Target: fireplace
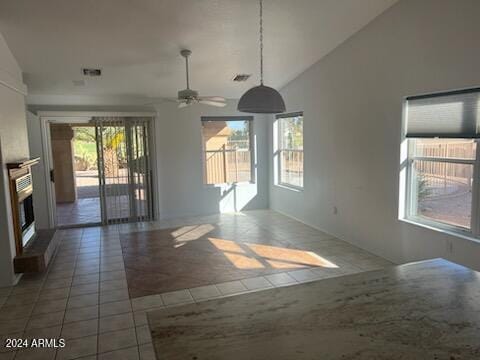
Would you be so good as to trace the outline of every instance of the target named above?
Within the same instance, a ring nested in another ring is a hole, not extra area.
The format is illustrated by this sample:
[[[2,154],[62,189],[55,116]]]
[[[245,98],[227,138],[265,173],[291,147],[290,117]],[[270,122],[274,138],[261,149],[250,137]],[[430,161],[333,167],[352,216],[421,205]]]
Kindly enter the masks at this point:
[[[46,271],[58,245],[59,241],[59,237],[55,236],[55,229],[48,229],[40,230],[35,228],[35,221],[33,203],[34,189],[32,177],[31,167],[39,162],[39,158],[25,160],[20,162],[7,164],[8,172],[12,214],[12,221],[14,229],[16,251],[16,255],[13,260],[13,265],[15,273],[37,273]]]
[[[20,230],[22,235],[22,247],[26,247],[28,243],[33,237],[35,234],[35,221],[33,207],[33,195],[31,194],[23,200],[19,202],[18,208],[19,214],[18,214]]]
[[[9,171],[10,185],[10,192],[16,248],[17,255],[21,255],[25,249],[35,237],[36,233],[34,212],[33,205],[33,185],[31,167],[39,162],[37,158],[16,163],[6,164]]]

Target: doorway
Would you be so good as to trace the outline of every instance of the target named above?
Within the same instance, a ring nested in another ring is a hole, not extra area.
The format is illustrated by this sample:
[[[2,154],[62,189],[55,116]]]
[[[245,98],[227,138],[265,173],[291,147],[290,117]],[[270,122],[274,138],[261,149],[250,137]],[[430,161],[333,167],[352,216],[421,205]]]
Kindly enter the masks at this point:
[[[97,153],[95,126],[91,124],[51,124],[50,131],[53,166],[51,177],[55,191],[56,209],[56,224],[61,227],[70,226],[97,224],[101,223],[101,218]]]
[[[57,227],[83,226],[143,221],[153,219],[153,212],[150,147],[150,118],[108,117],[94,117],[87,123],[50,123],[51,160],[52,164],[51,181],[55,196],[56,222]]]

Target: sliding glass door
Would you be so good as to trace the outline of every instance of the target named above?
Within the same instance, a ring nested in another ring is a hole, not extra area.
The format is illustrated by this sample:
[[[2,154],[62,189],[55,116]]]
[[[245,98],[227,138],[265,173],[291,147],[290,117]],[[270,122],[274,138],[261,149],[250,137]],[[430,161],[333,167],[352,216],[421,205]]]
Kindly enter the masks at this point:
[[[100,192],[102,219],[103,224],[142,221],[153,219],[153,206],[151,186],[150,147],[150,118],[112,117],[98,117],[94,119],[96,129]]]

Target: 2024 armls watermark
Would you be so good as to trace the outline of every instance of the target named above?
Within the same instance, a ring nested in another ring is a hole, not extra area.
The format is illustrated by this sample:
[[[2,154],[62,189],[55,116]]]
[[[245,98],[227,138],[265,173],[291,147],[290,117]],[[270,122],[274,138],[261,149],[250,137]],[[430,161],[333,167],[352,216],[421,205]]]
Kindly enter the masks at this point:
[[[4,344],[5,348],[17,349],[26,348],[63,348],[67,345],[65,339],[61,338],[58,339],[54,338],[35,338],[31,339],[13,338],[6,338]]]

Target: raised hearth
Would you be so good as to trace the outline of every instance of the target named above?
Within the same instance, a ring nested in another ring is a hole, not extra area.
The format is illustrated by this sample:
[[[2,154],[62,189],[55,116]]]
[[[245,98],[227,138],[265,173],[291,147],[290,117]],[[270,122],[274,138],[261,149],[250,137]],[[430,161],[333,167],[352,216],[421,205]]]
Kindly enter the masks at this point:
[[[52,258],[58,243],[58,237],[55,236],[55,230],[37,230],[35,237],[25,249],[21,255],[17,255],[14,259],[14,269],[16,273],[21,273],[42,272],[46,270]]]

